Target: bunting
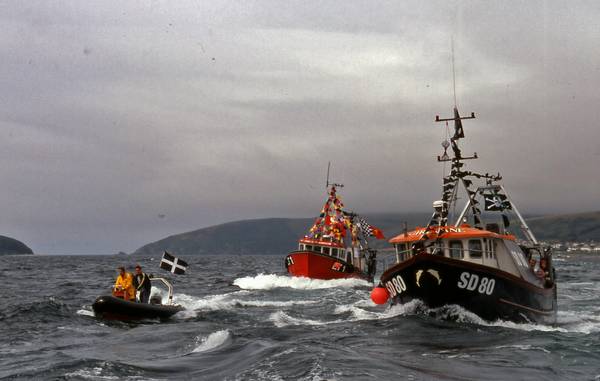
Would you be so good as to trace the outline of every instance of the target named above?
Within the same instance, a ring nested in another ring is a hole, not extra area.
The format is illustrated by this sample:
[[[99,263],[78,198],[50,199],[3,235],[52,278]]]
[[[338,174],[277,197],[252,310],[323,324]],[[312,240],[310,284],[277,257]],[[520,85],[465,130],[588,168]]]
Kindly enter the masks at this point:
[[[340,196],[337,195],[335,186],[332,186],[325,204],[322,209],[320,214],[306,236],[306,238],[313,239],[320,239],[325,238],[340,242],[346,235],[346,230],[351,226],[343,211],[344,205]]]

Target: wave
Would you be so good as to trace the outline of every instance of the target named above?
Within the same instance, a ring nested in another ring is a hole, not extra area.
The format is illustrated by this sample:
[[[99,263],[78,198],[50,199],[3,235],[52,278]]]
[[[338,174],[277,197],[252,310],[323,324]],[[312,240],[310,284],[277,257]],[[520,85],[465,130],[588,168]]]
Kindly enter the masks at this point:
[[[200,298],[184,294],[179,294],[174,298],[174,302],[183,306],[187,309],[176,315],[185,318],[191,318],[197,316],[197,312],[204,311],[209,311],[230,310],[241,307],[291,307],[297,305],[307,305],[319,303],[319,300],[289,300],[285,301],[267,300],[245,299],[245,297],[252,294],[248,291],[243,290],[230,293],[211,295]]]
[[[440,319],[491,327],[498,327],[511,329],[531,332],[532,331],[588,334],[600,332],[600,318],[599,316],[573,311],[559,311],[557,315],[557,323],[553,325],[537,323],[520,323],[502,320],[488,321],[469,311],[458,305],[448,305],[437,308],[426,308],[422,311],[428,315]]]
[[[488,321],[483,319],[474,313],[458,305],[447,305],[436,308],[429,308],[419,300],[414,300],[408,303],[393,305],[382,311],[366,309],[375,305],[371,302],[359,301],[349,305],[343,305],[335,307],[334,314],[350,313],[349,321],[386,319],[398,316],[403,316],[419,314],[442,320],[492,327],[499,327],[525,331],[555,332],[588,334],[600,332],[600,316],[574,311],[559,311],[557,317],[557,325],[548,325],[536,323],[518,323],[504,320]],[[321,322],[326,325],[331,322]]]
[[[269,320],[273,322],[275,326],[280,328],[292,325],[296,326],[301,325],[321,325],[339,323],[345,322],[348,320],[342,320],[326,321],[306,319],[293,317],[282,311],[277,311],[269,316]]]
[[[519,350],[526,351],[534,350],[543,352],[548,354],[552,353],[550,351],[542,347],[530,345],[530,344],[517,344],[513,345],[505,345],[497,346],[494,348],[499,349],[515,349]]]
[[[85,316],[95,317],[95,316],[94,312],[83,308],[81,309],[76,311],[76,313],[80,315]]]
[[[404,304],[391,306],[383,311],[371,311],[360,308],[359,305],[367,305],[370,303],[361,300],[351,305],[341,306],[336,307],[334,314],[351,313],[350,317],[345,319],[325,320],[317,320],[294,317],[283,311],[278,311],[269,315],[269,320],[273,322],[279,328],[292,325],[323,325],[359,321],[387,319],[401,315],[407,315],[413,312],[421,302],[417,300]]]
[[[24,319],[29,320],[33,316],[42,316],[46,319],[54,318],[58,320],[68,318],[72,313],[67,304],[54,297],[50,297],[44,300],[24,303],[19,305],[13,306],[8,310],[4,312],[0,312],[0,321],[5,320],[15,320]]]
[[[127,375],[127,373],[138,373],[139,369],[127,364],[115,362],[95,360],[82,360],[78,363],[83,363],[87,365],[83,367],[75,362],[72,366],[82,367],[70,372],[64,373],[60,379],[101,380],[145,380],[152,381],[156,379],[145,376],[135,375]],[[32,378],[37,379],[48,378],[46,374],[37,374]]]
[[[212,333],[206,337],[197,337],[196,339],[198,344],[192,351],[192,353],[200,353],[210,351],[214,349],[222,346],[229,341],[231,341],[231,335],[228,329],[220,330]]]
[[[245,277],[235,279],[233,284],[245,290],[268,290],[278,288],[287,288],[307,290],[335,288],[338,287],[371,287],[373,284],[361,279],[343,279],[323,280],[300,277],[283,276],[274,274],[261,274]]]

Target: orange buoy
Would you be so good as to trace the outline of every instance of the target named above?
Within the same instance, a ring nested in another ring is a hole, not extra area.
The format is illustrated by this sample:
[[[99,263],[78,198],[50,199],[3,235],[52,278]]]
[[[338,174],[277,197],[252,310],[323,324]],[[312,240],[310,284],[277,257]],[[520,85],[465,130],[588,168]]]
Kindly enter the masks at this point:
[[[374,303],[379,305],[384,304],[386,303],[389,297],[389,293],[388,293],[387,289],[381,286],[376,286],[378,287],[373,288],[371,294],[371,299]]]

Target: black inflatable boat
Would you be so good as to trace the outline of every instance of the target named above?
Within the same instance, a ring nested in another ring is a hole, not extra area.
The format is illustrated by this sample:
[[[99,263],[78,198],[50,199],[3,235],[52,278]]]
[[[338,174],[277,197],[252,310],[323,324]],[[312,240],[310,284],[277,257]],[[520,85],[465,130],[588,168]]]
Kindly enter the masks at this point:
[[[167,319],[183,309],[185,308],[172,302],[172,286],[163,278],[151,278],[151,281],[161,281],[167,286],[169,293],[167,304],[161,304],[160,298],[152,297],[149,303],[140,303],[132,301],[128,301],[111,295],[106,295],[98,297],[92,306],[96,317],[112,320],[124,320]]]

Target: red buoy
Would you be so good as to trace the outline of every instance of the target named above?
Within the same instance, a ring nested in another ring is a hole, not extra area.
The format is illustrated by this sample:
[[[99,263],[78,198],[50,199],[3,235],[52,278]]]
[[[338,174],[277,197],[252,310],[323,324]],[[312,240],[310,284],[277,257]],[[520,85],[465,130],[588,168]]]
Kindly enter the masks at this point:
[[[381,286],[374,287],[371,293],[371,299],[374,303],[379,305],[384,304],[386,303],[389,297],[389,293],[388,293],[387,289]]]

